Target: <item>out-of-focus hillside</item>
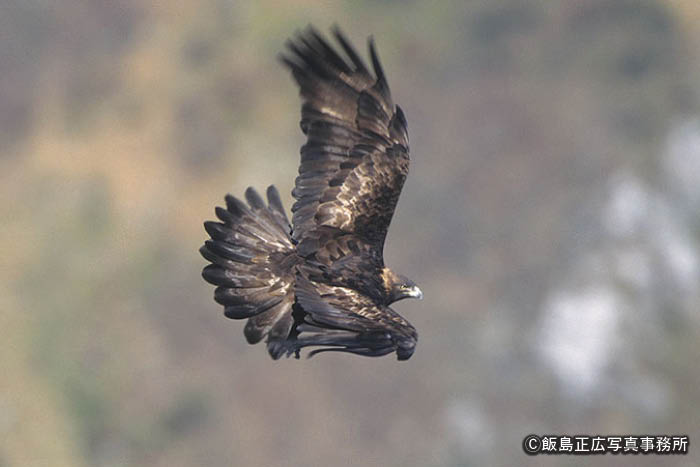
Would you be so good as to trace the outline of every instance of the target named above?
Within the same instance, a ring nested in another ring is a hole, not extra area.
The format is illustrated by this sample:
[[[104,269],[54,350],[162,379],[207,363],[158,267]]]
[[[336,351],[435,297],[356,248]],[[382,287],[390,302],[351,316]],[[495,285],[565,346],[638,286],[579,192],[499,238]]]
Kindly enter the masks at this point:
[[[6,343],[0,356],[0,466],[343,465],[581,465],[585,457],[525,457],[520,446],[525,434],[689,434],[690,455],[663,458],[665,465],[694,466],[700,424],[700,238],[700,9],[695,1],[644,0],[417,2],[351,2],[320,6],[313,2],[84,2],[69,0],[59,3],[10,1],[0,5],[0,222],[0,326]],[[419,282],[427,299],[395,306],[421,333],[417,350],[410,362],[326,354],[310,360],[271,361],[263,347],[246,345],[240,324],[225,319],[199,274],[204,263],[197,251],[205,236],[202,225],[227,191],[239,196],[247,186],[277,185],[289,209],[300,144],[298,91],[275,58],[292,32],[311,23],[323,31],[337,21],[364,54],[365,37],[374,34],[394,98],[408,114],[413,165],[386,243],[386,262]],[[655,456],[595,457],[596,465],[659,465]]]

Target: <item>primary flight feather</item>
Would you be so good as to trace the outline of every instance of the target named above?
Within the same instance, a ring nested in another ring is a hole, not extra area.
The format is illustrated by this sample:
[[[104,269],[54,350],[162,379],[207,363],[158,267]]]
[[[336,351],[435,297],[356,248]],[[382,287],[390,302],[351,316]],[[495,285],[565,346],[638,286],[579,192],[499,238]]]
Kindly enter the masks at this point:
[[[280,57],[299,85],[302,102],[301,129],[308,138],[301,150],[301,162],[295,184],[291,226],[274,185],[267,188],[267,204],[252,187],[245,192],[247,204],[230,195],[226,196],[226,208],[215,208],[220,222],[205,222],[205,229],[211,237],[199,251],[211,264],[203,269],[203,279],[217,286],[214,299],[224,306],[225,316],[235,319],[249,319],[243,331],[249,343],[256,343],[265,338],[270,355],[276,359],[284,355],[296,355],[305,347],[316,347],[308,356],[325,351],[337,351],[377,357],[396,351],[399,360],[408,359],[413,353],[417,339],[416,329],[388,305],[404,298],[422,298],[422,291],[411,281],[384,266],[383,249],[389,225],[408,171],[409,159],[407,124],[402,110],[394,104],[372,38],[369,43],[372,73],[337,27],[332,32],[346,57],[341,56],[319,33],[310,27],[287,42],[288,53]]]

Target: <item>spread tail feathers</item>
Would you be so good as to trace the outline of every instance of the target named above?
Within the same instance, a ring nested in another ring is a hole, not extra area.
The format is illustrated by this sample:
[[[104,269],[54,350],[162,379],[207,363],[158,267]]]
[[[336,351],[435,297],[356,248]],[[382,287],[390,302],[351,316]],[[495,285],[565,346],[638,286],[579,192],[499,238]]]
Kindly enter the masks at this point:
[[[208,282],[217,286],[214,296],[216,301],[224,306],[224,313],[228,318],[237,319],[249,318],[244,330],[247,341],[253,345],[269,335],[268,342],[287,338],[293,325],[292,306],[294,301],[293,278],[290,265],[296,258],[290,234],[291,228],[280,199],[278,191],[271,185],[267,190],[267,205],[258,193],[251,187],[245,191],[246,203],[230,195],[226,196],[226,208],[217,207],[215,212],[221,222],[208,221],[203,224],[211,238],[200,249],[201,255],[211,263],[203,269],[202,276]]]

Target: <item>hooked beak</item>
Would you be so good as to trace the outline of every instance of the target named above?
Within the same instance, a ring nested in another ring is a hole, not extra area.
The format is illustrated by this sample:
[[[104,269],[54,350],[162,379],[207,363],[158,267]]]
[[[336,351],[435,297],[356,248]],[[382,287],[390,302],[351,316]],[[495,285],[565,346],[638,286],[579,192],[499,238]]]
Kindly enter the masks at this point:
[[[416,299],[422,300],[423,298],[423,293],[419,287],[415,286],[410,289],[410,293],[408,295],[413,298],[418,298]]]

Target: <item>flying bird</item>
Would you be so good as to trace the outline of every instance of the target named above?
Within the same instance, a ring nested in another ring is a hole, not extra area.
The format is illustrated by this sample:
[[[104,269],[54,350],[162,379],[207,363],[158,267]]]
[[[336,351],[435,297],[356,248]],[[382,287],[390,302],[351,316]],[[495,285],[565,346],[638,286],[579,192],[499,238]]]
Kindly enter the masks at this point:
[[[275,186],[267,188],[267,203],[251,186],[245,193],[245,202],[230,195],[225,196],[226,207],[217,207],[215,213],[220,222],[208,221],[203,224],[210,237],[199,251],[209,263],[202,272],[204,279],[217,287],[213,296],[229,319],[247,319],[243,334],[251,345],[265,340],[272,359],[293,355],[298,358],[301,348],[314,347],[309,356],[326,351],[336,351],[368,356],[380,356],[395,352],[399,361],[410,358],[416,346],[417,333],[414,327],[389,306],[403,298],[423,298],[416,283],[384,266],[383,249],[387,233],[409,166],[409,150],[406,118],[400,107],[395,106],[372,37],[368,42],[372,71],[337,27],[332,30],[344,56],[310,26],[287,42],[288,52],[279,56],[299,86],[302,103],[300,127],[308,139],[301,149],[301,162],[292,195],[295,199],[290,224]]]

